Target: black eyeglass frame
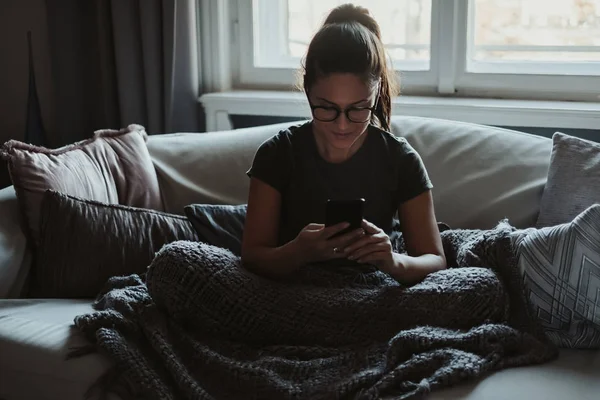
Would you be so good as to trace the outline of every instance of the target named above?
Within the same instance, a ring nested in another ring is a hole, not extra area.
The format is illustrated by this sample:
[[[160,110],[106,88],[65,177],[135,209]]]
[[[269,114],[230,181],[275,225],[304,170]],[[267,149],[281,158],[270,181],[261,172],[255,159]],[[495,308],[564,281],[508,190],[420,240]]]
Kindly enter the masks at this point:
[[[379,99],[379,95],[378,95],[373,106],[371,107],[350,107],[342,109],[336,106],[316,106],[308,100],[309,105],[311,109],[311,113],[314,118],[322,122],[332,122],[338,119],[341,113],[344,113],[348,121],[355,123],[364,123],[370,121],[375,111],[378,104]],[[355,121],[350,118],[349,112],[353,110],[357,110],[361,111],[365,110],[369,110],[370,112],[368,119],[361,121]],[[336,112],[335,116],[331,119],[320,119],[315,116],[315,109],[320,109],[318,108],[329,110],[335,110]]]

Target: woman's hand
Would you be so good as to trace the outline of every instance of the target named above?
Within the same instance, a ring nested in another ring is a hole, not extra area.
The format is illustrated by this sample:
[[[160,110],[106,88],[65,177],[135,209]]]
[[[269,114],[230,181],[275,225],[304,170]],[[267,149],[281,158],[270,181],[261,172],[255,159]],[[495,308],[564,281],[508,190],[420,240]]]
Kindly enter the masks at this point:
[[[348,246],[345,250],[348,259],[356,261],[360,263],[371,263],[375,265],[381,270],[389,273],[393,270],[401,266],[399,257],[394,253],[389,236],[384,231],[368,221],[363,220],[362,227],[366,233],[366,235]]]
[[[297,253],[304,263],[317,262],[340,258],[346,258],[348,254],[342,250],[364,235],[365,231],[361,228],[343,234],[335,237],[332,237],[348,227],[348,223],[342,223],[328,227],[326,227],[322,224],[311,223],[304,228],[299,233],[293,242],[297,248]]]

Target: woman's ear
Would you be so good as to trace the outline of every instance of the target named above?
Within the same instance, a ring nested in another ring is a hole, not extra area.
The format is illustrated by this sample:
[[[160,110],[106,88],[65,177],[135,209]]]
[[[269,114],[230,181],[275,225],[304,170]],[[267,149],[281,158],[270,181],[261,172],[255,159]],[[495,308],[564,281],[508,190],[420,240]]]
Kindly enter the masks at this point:
[[[303,85],[303,88],[306,98],[309,99],[309,91],[306,85]]]

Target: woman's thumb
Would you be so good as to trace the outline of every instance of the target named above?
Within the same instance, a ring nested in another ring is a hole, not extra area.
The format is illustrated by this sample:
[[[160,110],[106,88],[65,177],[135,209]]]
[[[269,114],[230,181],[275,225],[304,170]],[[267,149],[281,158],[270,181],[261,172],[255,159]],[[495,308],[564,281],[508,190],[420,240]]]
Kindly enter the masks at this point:
[[[313,223],[309,223],[305,228],[307,230],[316,231],[324,229],[324,225],[322,224]]]

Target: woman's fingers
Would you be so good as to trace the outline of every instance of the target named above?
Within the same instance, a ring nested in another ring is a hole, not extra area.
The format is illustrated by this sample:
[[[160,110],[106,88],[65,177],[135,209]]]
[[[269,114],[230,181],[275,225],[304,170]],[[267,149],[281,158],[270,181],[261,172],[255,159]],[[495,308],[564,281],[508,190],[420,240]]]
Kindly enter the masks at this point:
[[[383,241],[377,242],[366,246],[364,246],[351,253],[349,253],[348,258],[352,260],[360,260],[364,258],[364,257],[373,253],[386,251],[389,252],[388,248],[387,243]]]
[[[334,238],[330,239],[330,242],[336,246],[345,249],[349,244],[353,243],[358,239],[364,236],[365,234],[364,230],[361,228],[355,229],[349,232]]]
[[[364,236],[364,230],[360,228],[331,239],[326,240],[327,246],[332,250],[334,254],[334,258],[345,258],[348,254],[345,250],[349,244],[354,242],[361,237]]]
[[[364,237],[357,240],[352,243],[345,248],[344,253],[351,254],[357,250],[371,244],[385,241],[387,236],[383,235],[365,235]]]
[[[305,227],[306,230],[315,231],[321,230],[324,228],[324,224],[310,223]]]
[[[346,222],[342,222],[328,227],[325,227],[322,232],[323,238],[328,239],[347,228],[350,224]]]
[[[376,234],[382,232],[383,232],[380,228],[368,221],[364,219],[363,220],[361,224],[362,228],[369,234]]]
[[[379,264],[379,263],[384,261],[388,255],[388,252],[384,251],[376,251],[363,256],[356,260],[357,262],[362,263],[368,263]]]

